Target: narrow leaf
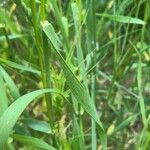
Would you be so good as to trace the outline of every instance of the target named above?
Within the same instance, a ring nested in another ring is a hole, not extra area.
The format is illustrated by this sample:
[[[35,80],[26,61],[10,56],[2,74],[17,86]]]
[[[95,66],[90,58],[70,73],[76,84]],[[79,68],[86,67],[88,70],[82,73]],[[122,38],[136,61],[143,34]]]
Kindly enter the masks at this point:
[[[49,92],[53,92],[58,93],[56,90],[48,89],[44,89],[42,90],[38,90],[27,94],[22,96],[12,103],[6,110],[0,118],[0,148],[1,150],[4,146],[8,138],[10,133],[14,126],[17,120],[21,114],[30,102],[34,100],[36,98],[40,96],[45,93]]]
[[[73,149],[84,150],[85,149],[84,142],[84,137],[83,139],[84,135],[78,123],[77,118],[74,114],[73,119],[73,138],[72,145]]]
[[[11,40],[13,40],[24,37],[27,35],[19,34],[11,34],[13,35],[8,35],[8,39]],[[6,39],[6,37],[4,36],[0,36],[0,41],[5,41]]]
[[[14,82],[9,75],[4,69],[1,65],[0,67],[0,72],[2,76],[7,84],[8,87],[14,99],[16,99],[20,97],[20,94],[18,89]]]
[[[7,108],[8,106],[8,101],[6,93],[6,88],[5,88],[3,79],[1,75],[0,73],[0,117]]]
[[[102,14],[97,14],[97,16],[99,16],[107,18],[111,20],[116,21],[121,23],[125,23],[136,24],[144,25],[146,23],[144,21],[140,19],[127,16],[117,15]]]
[[[90,97],[86,87],[82,84],[80,83],[71,70],[68,65],[63,58],[59,52],[60,48],[59,45],[56,44],[56,40],[58,40],[54,38],[57,36],[52,25],[46,21],[43,25],[42,23],[43,29],[43,30],[47,36],[50,40],[55,49],[55,53],[57,56],[62,66],[67,83],[71,91],[80,104],[85,110],[95,121],[99,125],[99,129],[102,137],[101,140],[102,146],[103,144],[104,149],[106,149],[106,138],[103,127],[98,115],[94,104]],[[54,35],[56,36],[51,36]]]
[[[121,130],[128,126],[131,122],[132,121],[134,121],[139,114],[137,114],[132,116],[131,116],[126,119],[120,123],[120,124],[116,126],[114,130],[113,129],[112,133],[110,133],[111,136],[115,134],[116,132]]]
[[[5,59],[0,58],[0,63],[2,63],[7,65],[13,68],[18,69],[24,71],[31,72],[36,74],[40,74],[40,71],[28,66],[26,66],[19,64],[16,63]]]
[[[54,38],[58,35],[56,35],[54,30],[51,24],[47,22],[43,25],[43,29],[45,33],[52,43],[55,49],[56,54],[59,59],[60,62],[62,66],[68,85],[70,88],[75,97],[78,101],[83,107],[95,120],[103,129],[101,122],[99,120],[98,113],[97,115],[96,109],[92,101],[91,100],[87,90],[86,89],[78,80],[73,73],[59,52],[59,47],[56,43],[57,40]],[[52,36],[50,35],[54,35],[55,33],[55,36]]]
[[[14,133],[11,137],[16,140],[22,143],[33,146],[33,147],[37,147],[43,149],[52,150],[56,150],[56,149],[48,144],[42,140],[34,137],[21,135],[15,134]]]
[[[34,130],[46,133],[51,133],[51,129],[49,124],[47,122],[35,119],[29,118],[25,119],[24,120],[25,124],[30,128]]]

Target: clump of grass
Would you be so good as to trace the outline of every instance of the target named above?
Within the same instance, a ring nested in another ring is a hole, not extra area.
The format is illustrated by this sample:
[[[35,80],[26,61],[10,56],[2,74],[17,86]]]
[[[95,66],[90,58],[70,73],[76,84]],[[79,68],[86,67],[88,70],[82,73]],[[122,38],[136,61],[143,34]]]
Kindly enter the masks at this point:
[[[149,99],[150,95],[149,78],[149,65],[150,57],[149,34],[149,27],[150,11],[149,13],[150,3],[147,1],[137,1],[137,2],[126,0],[110,1],[106,2],[93,0],[89,1],[83,1],[79,0],[71,1],[49,0],[11,1],[4,1],[0,6],[0,42],[1,46],[0,51],[0,87],[1,91],[0,98],[0,149],[17,149],[21,148],[26,149],[53,149],[78,150],[90,149],[94,150],[99,149],[141,149],[146,150],[150,147],[149,128]]]

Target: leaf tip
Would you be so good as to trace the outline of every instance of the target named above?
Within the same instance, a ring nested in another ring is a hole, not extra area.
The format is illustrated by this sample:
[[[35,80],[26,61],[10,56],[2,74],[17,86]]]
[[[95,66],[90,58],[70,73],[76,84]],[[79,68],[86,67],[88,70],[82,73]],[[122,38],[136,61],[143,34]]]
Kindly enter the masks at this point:
[[[49,22],[46,20],[42,21],[41,20],[41,25],[43,28],[49,25]]]

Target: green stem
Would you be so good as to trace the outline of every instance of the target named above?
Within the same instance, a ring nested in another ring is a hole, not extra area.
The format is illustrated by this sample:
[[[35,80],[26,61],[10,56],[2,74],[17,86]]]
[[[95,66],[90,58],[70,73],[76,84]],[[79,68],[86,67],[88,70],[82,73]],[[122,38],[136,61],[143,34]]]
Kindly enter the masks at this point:
[[[42,32],[43,44],[44,61],[44,65],[45,77],[45,87],[47,88],[51,88],[51,78],[50,63],[50,51],[48,45],[48,41],[46,36],[44,32]],[[52,130],[54,129],[54,119],[55,121],[54,117],[52,95],[50,93],[46,93],[48,94],[45,94],[45,98],[47,103],[47,112],[49,119],[49,120]],[[40,9],[40,17],[41,17],[40,19],[42,22],[45,21],[45,0],[41,0]],[[55,134],[54,135],[52,138],[52,142],[55,147],[58,147],[58,145]]]
[[[32,22],[34,30],[35,37],[36,47],[38,51],[39,62],[41,71],[42,79],[44,81],[44,73],[43,58],[43,51],[41,45],[40,46],[41,40],[40,36],[39,32],[40,34],[39,29],[39,25],[36,14],[36,9],[35,0],[30,0],[30,4],[32,13]],[[45,82],[42,83],[44,84]]]
[[[45,84],[45,88],[51,88],[51,79],[50,74],[51,76],[50,67],[50,53],[48,47],[48,41],[46,36],[43,32],[43,37],[42,35],[43,40],[43,44],[44,60],[44,65],[45,69],[44,67],[45,75],[45,79],[46,83]],[[48,104],[47,111],[49,115],[50,119],[49,117],[50,120],[49,120],[51,124],[52,129],[53,127],[53,119],[54,121],[53,116],[52,98],[51,93],[50,95],[49,93],[45,95],[46,98],[48,102],[47,102]]]
[[[96,11],[95,0],[92,0],[92,9],[91,13],[92,13],[91,17],[93,24],[93,33],[92,40],[94,43],[92,45],[92,49],[95,49],[96,47]],[[91,90],[93,103],[95,103],[96,99],[97,91],[96,76],[96,67],[95,67],[93,72],[92,75],[92,83]],[[94,120],[92,118],[92,150],[96,150],[97,148],[96,133],[96,124]],[[95,59],[94,62],[95,64]]]
[[[14,57],[14,51],[12,46],[11,48],[11,43],[8,36],[7,32],[5,27],[1,29],[3,29],[3,32],[7,42],[9,50],[11,54],[10,55],[13,59]]]
[[[57,5],[56,0],[51,0],[51,1],[53,8],[54,12],[57,22],[62,34],[64,42],[65,42],[65,45],[68,53],[70,50],[69,43],[66,32],[64,26],[62,22],[62,17],[60,13],[59,9]]]
[[[44,35],[43,38],[43,48],[42,46],[42,42],[41,42],[42,40],[40,34],[41,34],[39,28],[40,24],[37,17],[36,7],[35,0],[30,0],[31,9],[32,13],[32,21],[35,35],[35,39],[36,45],[38,52],[39,62],[41,71],[42,79],[43,84],[44,88],[50,88],[50,72],[49,68],[50,70],[49,61],[49,52],[47,51],[48,47],[47,48],[48,43],[46,38],[45,37]],[[45,97],[46,102],[47,106],[47,117],[48,115],[50,125],[53,130],[53,122],[52,117],[53,119],[52,106],[52,102],[50,97],[46,94]],[[42,12],[41,13],[42,20],[44,20],[44,0],[41,3],[42,6],[41,7]],[[43,56],[44,58],[45,61],[43,61]],[[44,52],[43,50],[44,48]]]
[[[44,21],[45,19],[45,0],[41,0],[40,9],[40,15],[41,21]]]

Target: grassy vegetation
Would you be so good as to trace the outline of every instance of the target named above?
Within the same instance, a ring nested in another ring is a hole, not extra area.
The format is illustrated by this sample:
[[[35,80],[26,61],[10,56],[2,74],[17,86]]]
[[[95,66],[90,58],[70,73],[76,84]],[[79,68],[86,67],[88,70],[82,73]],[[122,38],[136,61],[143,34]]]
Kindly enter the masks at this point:
[[[2,0],[0,4],[0,149],[9,150],[13,150],[17,149],[24,150],[44,149],[53,150],[107,150],[123,150],[148,150],[150,147],[150,77],[149,78],[150,69],[150,0],[144,0],[67,0]]]

